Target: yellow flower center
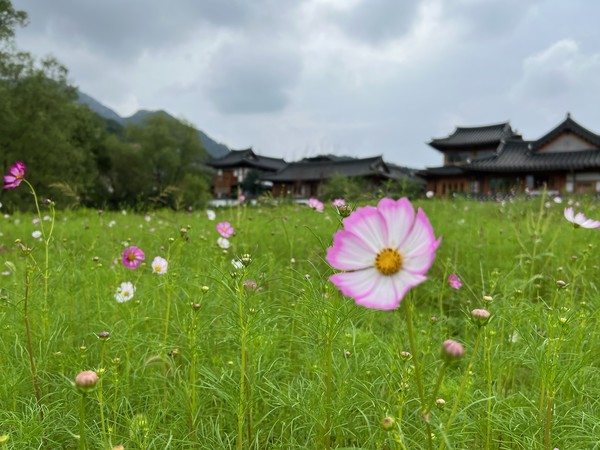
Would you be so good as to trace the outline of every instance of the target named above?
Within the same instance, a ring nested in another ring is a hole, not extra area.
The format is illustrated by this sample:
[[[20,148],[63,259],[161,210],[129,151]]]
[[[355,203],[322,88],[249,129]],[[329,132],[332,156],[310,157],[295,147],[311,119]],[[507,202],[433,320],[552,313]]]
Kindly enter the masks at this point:
[[[154,267],[154,271],[157,272],[161,272],[162,270],[161,266],[157,265]]]
[[[129,290],[128,292],[127,290],[122,293],[123,297],[125,297],[125,298],[130,296]]]
[[[132,262],[133,261],[136,259],[136,255],[133,253],[129,253],[127,256],[128,261]]]
[[[381,273],[385,275],[391,275],[397,273],[401,269],[402,265],[402,258],[397,249],[385,248],[376,256],[375,261],[375,268]]]

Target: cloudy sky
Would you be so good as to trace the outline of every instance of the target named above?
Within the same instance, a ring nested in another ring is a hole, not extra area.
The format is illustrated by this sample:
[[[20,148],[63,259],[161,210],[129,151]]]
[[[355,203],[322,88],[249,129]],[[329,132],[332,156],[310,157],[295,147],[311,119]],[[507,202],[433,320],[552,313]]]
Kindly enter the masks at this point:
[[[139,109],[163,109],[177,117],[184,118],[216,140],[234,149],[252,147],[260,154],[294,160],[323,153],[362,157],[382,155],[386,161],[417,168],[442,164],[442,155],[426,144],[431,138],[449,135],[456,126],[482,125],[507,121],[527,139],[538,138],[564,119],[568,111],[576,121],[593,131],[600,132],[600,25],[600,2],[583,0],[106,0],[12,0],[15,7],[29,12],[30,24],[17,33],[17,46],[38,56],[52,55],[69,68],[70,80],[84,92],[126,117]]]

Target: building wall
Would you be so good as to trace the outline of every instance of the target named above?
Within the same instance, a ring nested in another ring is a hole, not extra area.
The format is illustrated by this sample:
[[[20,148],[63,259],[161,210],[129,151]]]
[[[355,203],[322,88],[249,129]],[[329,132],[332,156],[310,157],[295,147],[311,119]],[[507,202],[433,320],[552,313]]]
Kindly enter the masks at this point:
[[[574,134],[569,132],[564,132],[538,150],[541,153],[548,153],[563,152],[587,150],[597,150],[597,148],[588,142]]]
[[[471,179],[463,176],[457,177],[448,177],[436,179],[428,179],[426,189],[433,192],[438,197],[443,197],[451,195],[455,193],[472,193],[474,186]]]
[[[453,165],[459,165],[463,164],[468,160],[472,160],[478,157],[482,157],[491,156],[495,153],[497,146],[490,146],[492,147],[480,148],[471,148],[467,147],[458,149],[444,150],[444,166]]]
[[[237,187],[237,178],[234,174],[233,170],[220,169],[217,170],[213,180],[214,192],[215,196],[219,198],[229,196],[236,191]]]

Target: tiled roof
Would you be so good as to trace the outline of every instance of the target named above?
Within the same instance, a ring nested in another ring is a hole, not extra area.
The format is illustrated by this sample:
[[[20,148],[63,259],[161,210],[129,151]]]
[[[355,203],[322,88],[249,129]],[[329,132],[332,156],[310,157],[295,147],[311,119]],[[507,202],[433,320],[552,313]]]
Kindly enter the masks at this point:
[[[429,145],[439,150],[443,150],[451,148],[470,146],[495,145],[499,144],[502,139],[506,139],[517,136],[510,126],[508,122],[498,124],[474,127],[457,127],[455,131],[447,137],[443,138],[435,138],[430,141]]]
[[[283,159],[267,157],[258,155],[255,154],[252,149],[246,149],[244,150],[233,150],[221,158],[210,160],[206,164],[212,167],[217,168],[250,167],[262,170],[275,171],[285,167],[287,163]]]
[[[350,177],[377,175],[390,178],[391,173],[381,156],[368,158],[331,161],[303,161],[291,163],[276,173],[272,174],[265,174],[262,178],[269,181],[280,182],[307,181],[327,179],[337,174],[341,174]]]
[[[562,152],[538,153],[532,150],[535,142],[531,142],[516,140],[510,140],[499,147],[497,155],[490,157],[473,160],[470,164],[463,166],[466,170],[481,172],[511,172],[526,171],[530,172],[558,170],[579,170],[593,168],[600,168],[600,149]]]
[[[554,139],[564,132],[569,131],[577,135],[583,139],[597,146],[600,146],[600,135],[596,134],[582,126],[571,118],[570,114],[567,114],[566,119],[546,134],[535,141],[532,148],[537,149]]]

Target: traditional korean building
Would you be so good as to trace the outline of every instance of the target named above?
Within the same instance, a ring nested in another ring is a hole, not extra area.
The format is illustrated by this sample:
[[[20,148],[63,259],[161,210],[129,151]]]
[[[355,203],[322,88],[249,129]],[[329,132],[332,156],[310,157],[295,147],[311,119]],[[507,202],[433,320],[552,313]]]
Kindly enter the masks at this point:
[[[253,170],[257,173],[257,178],[267,173],[273,173],[285,167],[287,163],[282,159],[268,157],[257,155],[251,148],[243,150],[233,150],[221,158],[211,160],[206,163],[215,170],[213,181],[213,193],[218,198],[224,198],[237,195],[244,181]]]
[[[600,136],[576,123],[568,113],[566,119],[537,140],[525,140],[506,123],[481,127],[459,127],[447,138],[433,139],[429,144],[444,154],[444,166],[427,168],[419,174],[427,180],[427,189],[440,196],[456,193],[483,194],[503,194],[537,190],[544,186],[550,191],[572,193],[600,193]]]
[[[290,163],[276,173],[265,174],[262,178],[273,183],[272,192],[275,197],[288,196],[302,198],[307,198],[320,195],[324,184],[335,175],[341,175],[352,178],[364,178],[367,182],[367,190],[379,186],[387,180],[405,179],[414,182],[422,182],[410,169],[386,163],[381,156],[366,158],[341,157],[332,155],[323,155],[306,159],[296,162]]]

